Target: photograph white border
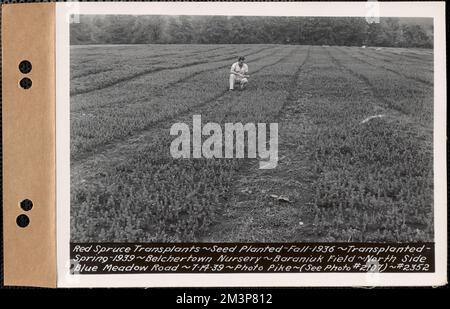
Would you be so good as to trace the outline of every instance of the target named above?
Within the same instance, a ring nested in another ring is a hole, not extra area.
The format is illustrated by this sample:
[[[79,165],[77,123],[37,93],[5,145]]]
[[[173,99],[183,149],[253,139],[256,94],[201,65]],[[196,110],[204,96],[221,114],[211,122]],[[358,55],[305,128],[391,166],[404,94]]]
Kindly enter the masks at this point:
[[[265,3],[246,2],[242,3],[220,2],[174,2],[170,3],[130,2],[74,2],[56,3],[56,127],[57,229],[57,287],[236,287],[357,286],[437,286],[447,283],[447,190],[446,157],[446,67],[445,2],[368,2],[283,2]],[[373,15],[373,3],[379,4],[379,17],[423,17],[434,18],[434,185],[435,273],[380,273],[375,282],[365,273],[321,273],[207,274],[143,274],[73,275],[69,274],[70,258],[70,71],[70,14],[83,14],[160,15],[227,15],[258,16],[352,16],[365,17]]]

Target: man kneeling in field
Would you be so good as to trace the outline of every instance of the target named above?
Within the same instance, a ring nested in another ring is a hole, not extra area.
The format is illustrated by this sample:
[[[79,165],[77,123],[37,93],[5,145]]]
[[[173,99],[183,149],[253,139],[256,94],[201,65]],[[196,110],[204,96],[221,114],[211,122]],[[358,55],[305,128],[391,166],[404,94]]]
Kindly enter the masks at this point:
[[[248,68],[247,64],[244,63],[245,58],[241,55],[238,59],[238,62],[233,63],[231,67],[230,74],[230,89],[228,90],[234,90],[235,83],[239,84],[241,89],[244,89],[246,85],[248,82]]]

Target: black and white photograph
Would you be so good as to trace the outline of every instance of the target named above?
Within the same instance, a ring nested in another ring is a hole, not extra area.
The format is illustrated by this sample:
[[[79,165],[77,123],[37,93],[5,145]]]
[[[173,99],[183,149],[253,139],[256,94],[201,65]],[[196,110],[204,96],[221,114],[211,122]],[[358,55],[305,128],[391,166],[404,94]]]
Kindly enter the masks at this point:
[[[388,17],[240,16],[238,11],[232,11],[230,16],[160,15],[81,15],[70,26],[70,237],[71,243],[110,242],[126,243],[333,242],[401,243],[434,241],[433,123],[434,97],[434,31],[432,18]]]

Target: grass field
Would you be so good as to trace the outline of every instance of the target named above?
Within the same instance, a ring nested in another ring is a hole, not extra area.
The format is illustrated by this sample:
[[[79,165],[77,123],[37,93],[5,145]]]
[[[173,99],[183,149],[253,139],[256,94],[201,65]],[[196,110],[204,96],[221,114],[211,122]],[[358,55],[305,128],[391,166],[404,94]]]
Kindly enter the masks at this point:
[[[156,241],[249,241],[262,242],[285,241],[433,241],[433,166],[432,155],[433,117],[433,50],[419,49],[336,47],[282,45],[118,45],[114,46],[75,46],[71,50],[71,241],[151,242]],[[279,160],[277,169],[259,170],[258,159],[173,159],[170,155],[170,127],[177,122],[192,123],[193,114],[201,114],[203,122],[279,122]],[[229,67],[241,53],[246,56],[251,76],[248,88],[243,91],[227,92]]]

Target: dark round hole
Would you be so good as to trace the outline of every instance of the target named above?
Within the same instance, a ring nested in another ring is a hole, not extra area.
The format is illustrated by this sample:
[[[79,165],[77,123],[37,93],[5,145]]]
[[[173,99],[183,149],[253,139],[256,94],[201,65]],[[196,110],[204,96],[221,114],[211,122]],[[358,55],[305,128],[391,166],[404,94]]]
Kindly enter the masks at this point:
[[[23,78],[20,82],[20,86],[24,89],[28,89],[31,88],[32,84],[32,83],[31,79],[27,78]]]
[[[28,211],[32,209],[33,205],[32,201],[28,199],[23,199],[25,200],[21,201],[20,205],[21,207],[24,211]]]
[[[19,69],[21,73],[26,74],[30,72],[31,72],[32,68],[31,62],[27,60],[22,60],[19,65]]]
[[[23,214],[21,215],[20,215],[16,218],[16,222],[19,227],[24,228],[28,226],[30,221],[28,216],[27,216]]]

